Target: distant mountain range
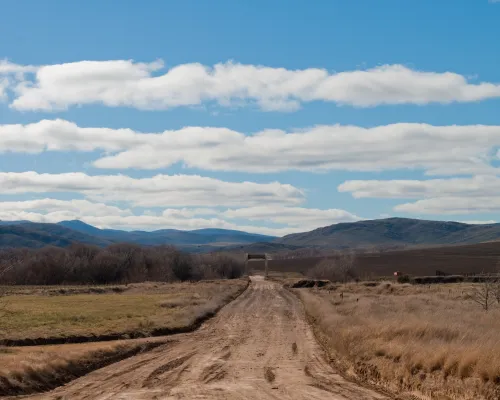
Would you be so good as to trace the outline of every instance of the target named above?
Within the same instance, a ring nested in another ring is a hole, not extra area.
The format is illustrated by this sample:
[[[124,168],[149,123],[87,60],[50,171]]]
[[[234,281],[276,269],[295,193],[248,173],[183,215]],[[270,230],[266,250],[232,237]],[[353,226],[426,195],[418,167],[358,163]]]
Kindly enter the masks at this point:
[[[170,244],[191,252],[222,250],[242,252],[276,252],[311,247],[322,249],[340,249],[376,246],[429,246],[459,244],[469,244],[500,240],[500,224],[473,225],[455,222],[434,221],[400,218],[369,220],[331,225],[308,232],[293,234],[279,238],[234,230],[218,229],[202,229],[186,231],[171,229],[166,229],[149,232],[145,231],[126,231],[111,229],[100,229],[79,221],[64,221],[57,224],[34,223],[26,221],[18,221],[12,222],[0,221],[0,247],[31,247],[35,248],[51,245],[64,247],[74,242],[79,242],[101,246],[106,246],[113,243],[126,242],[144,245],[153,245]]]
[[[0,247],[30,247],[37,248],[49,245],[65,247],[74,242],[106,246],[113,243],[124,242],[146,245],[153,245],[170,244],[189,251],[203,251],[214,250],[222,246],[238,245],[259,242],[272,242],[277,237],[249,233],[235,230],[217,229],[202,229],[186,231],[171,229],[166,229],[149,232],[145,231],[126,231],[110,229],[101,229],[77,220],[72,221],[63,221],[57,224],[41,223],[34,223],[27,221],[16,221],[12,222],[0,221]]]

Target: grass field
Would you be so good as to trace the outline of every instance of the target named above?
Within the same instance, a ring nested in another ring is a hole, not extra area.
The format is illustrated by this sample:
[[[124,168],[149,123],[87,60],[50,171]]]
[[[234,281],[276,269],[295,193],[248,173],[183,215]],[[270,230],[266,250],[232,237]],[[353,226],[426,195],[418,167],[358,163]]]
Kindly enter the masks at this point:
[[[382,386],[394,392],[422,393],[434,399],[500,399],[500,309],[498,305],[486,312],[467,298],[473,284],[423,285],[416,286],[383,282],[367,286],[363,283],[340,285],[318,289],[293,289],[303,301],[306,311],[318,338],[339,368],[346,373],[359,379]]]
[[[100,336],[113,335],[148,336],[151,332],[162,329],[181,330],[190,326],[201,317],[213,312],[243,289],[248,283],[244,280],[221,280],[190,283],[157,284],[151,283],[132,285],[128,287],[98,288],[22,288],[10,288],[3,300],[6,305],[3,316],[0,320],[0,342],[33,339],[37,343],[43,344],[45,339],[68,339],[74,337],[95,337],[98,341]]]
[[[42,344],[72,341],[86,343],[31,346],[0,346],[0,395],[24,394],[51,389],[95,369],[140,352],[149,350],[164,343],[165,337],[155,338],[98,342],[102,339],[108,340],[114,335],[120,337],[146,337],[159,332],[193,329],[203,318],[211,315],[245,289],[248,283],[246,279],[207,281],[192,283],[148,283],[125,286],[101,287],[8,287],[3,290],[8,294],[0,300],[6,305],[0,320],[0,339],[5,343],[24,345],[33,342]]]

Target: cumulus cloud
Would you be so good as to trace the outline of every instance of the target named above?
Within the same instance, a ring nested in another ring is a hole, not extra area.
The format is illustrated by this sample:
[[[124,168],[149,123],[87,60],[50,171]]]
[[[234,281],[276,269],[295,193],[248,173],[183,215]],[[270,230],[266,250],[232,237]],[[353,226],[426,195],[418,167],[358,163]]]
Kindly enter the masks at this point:
[[[12,89],[26,80],[26,73],[33,73],[37,71],[38,67],[27,65],[27,66],[15,64],[7,60],[0,60],[0,101],[4,101],[8,100],[8,90]]]
[[[369,107],[384,104],[418,104],[480,101],[486,99],[500,97],[500,84],[486,82],[472,83],[463,75],[451,72],[420,71],[401,65],[384,65],[369,69],[338,72],[330,72],[325,69],[311,68],[300,70],[225,62],[209,66],[198,63],[180,64],[162,72],[163,62],[142,63],[131,60],[112,60],[108,61],[83,61],[61,64],[39,66],[33,78],[18,80],[12,88],[15,94],[11,107],[20,110],[62,110],[75,105],[102,104],[111,107],[125,106],[141,109],[166,109],[183,106],[193,106],[212,102],[224,107],[242,106],[252,104],[266,111],[294,111],[306,102],[321,101],[360,107]]]
[[[168,208],[158,212],[150,210],[136,215],[129,209],[123,209],[116,206],[84,200],[64,200],[45,198],[36,200],[18,201],[8,201],[0,202],[0,220],[7,221],[29,220],[34,222],[55,223],[65,220],[77,219],[101,228],[142,229],[152,230],[166,228],[180,229],[187,230],[210,227],[215,228],[236,229],[250,232],[280,236],[334,223],[358,220],[359,218],[343,210],[318,210],[295,207],[271,207],[274,212],[273,216],[263,207],[259,207],[221,211],[208,208]],[[241,220],[252,221],[268,219],[278,223],[283,226],[273,228],[243,223],[237,224],[229,220],[236,219]]]
[[[338,209],[321,209],[294,207],[275,206],[257,206],[253,207],[226,210],[222,215],[227,218],[241,218],[253,221],[271,221],[275,223],[284,224],[300,227],[304,230],[304,228],[313,229],[318,227],[325,226],[341,222],[353,222],[361,219],[361,218],[347,211]]]
[[[452,215],[467,214],[490,213],[496,213],[500,211],[500,194],[496,196],[466,197],[442,197],[418,200],[417,202],[401,204],[394,207],[394,211],[418,214],[429,214],[440,215],[445,214]]]
[[[137,179],[122,175],[104,175],[92,176],[82,173],[40,174],[33,171],[19,173],[9,172],[0,172],[0,185],[3,194],[66,192],[80,193],[89,199],[102,202],[113,201],[127,202],[135,206],[148,207],[205,206],[252,206],[258,204],[288,204],[292,205],[302,203],[305,194],[299,189],[291,185],[277,182],[266,183],[242,182],[231,182],[195,175],[157,175],[151,178]]]
[[[455,215],[462,214],[488,213],[500,211],[500,178],[496,176],[475,176],[470,178],[461,178],[418,180],[356,180],[343,182],[337,189],[341,192],[349,192],[356,198],[414,199],[419,199],[414,202],[399,204],[394,207],[394,211],[417,214],[432,214],[436,215],[443,214]]]
[[[128,129],[114,129],[98,127],[80,127],[70,121],[58,120],[47,120],[25,125],[0,125],[0,151],[39,153],[43,151],[85,151],[102,150],[108,153],[94,162],[95,167],[111,169],[156,169],[179,163],[195,168],[220,171],[238,171],[262,173],[292,170],[314,171],[341,170],[369,171],[395,169],[425,169],[429,175],[462,173],[473,174],[495,173],[491,162],[499,159],[495,150],[500,146],[500,126],[475,125],[459,126],[438,126],[414,123],[402,123],[368,128],[338,125],[318,126],[287,132],[280,130],[265,130],[249,135],[225,128],[209,127],[187,127],[177,130],[158,133],[141,133]]]
[[[131,209],[122,209],[118,207],[100,203],[96,203],[81,199],[64,200],[45,198],[41,199],[22,201],[8,201],[0,202],[0,220],[8,221],[27,220],[35,222],[58,222],[64,220],[79,219],[83,219],[90,215],[97,218],[110,217],[124,217],[132,215]]]
[[[423,180],[351,180],[343,183],[338,186],[339,192],[350,192],[356,198],[400,198],[445,197],[471,197],[476,198],[500,195],[500,178],[496,176],[485,176],[487,175],[468,178],[435,179]]]

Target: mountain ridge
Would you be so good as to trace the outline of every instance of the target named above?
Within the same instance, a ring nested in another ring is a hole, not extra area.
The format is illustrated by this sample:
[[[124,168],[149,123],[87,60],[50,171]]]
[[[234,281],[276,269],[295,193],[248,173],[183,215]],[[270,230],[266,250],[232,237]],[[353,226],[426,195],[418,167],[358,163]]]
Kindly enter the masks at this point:
[[[55,224],[20,221],[0,221],[0,247],[42,247],[47,244],[64,247],[74,242],[79,242],[104,246],[114,243],[125,242],[141,245],[157,245],[170,244],[190,252],[217,251],[238,251],[242,252],[263,251],[269,252],[295,250],[300,248],[337,249],[401,246],[431,246],[480,243],[500,240],[500,223],[478,225],[451,221],[437,221],[394,217],[390,218],[334,224],[318,228],[311,231],[292,234],[278,238],[271,236],[250,233],[241,231],[216,228],[207,228],[190,230],[162,229],[154,231],[125,231],[114,229],[101,229],[78,220],[65,221]]]
[[[124,242],[142,245],[156,245],[169,244],[184,248],[189,251],[214,250],[222,246],[229,245],[247,244],[257,242],[272,242],[276,237],[239,231],[214,228],[198,229],[187,231],[172,229],[164,229],[153,231],[125,231],[114,229],[101,229],[77,220],[70,220],[57,223],[37,223],[26,221],[0,221],[0,228],[4,228],[0,234],[0,247],[41,247],[45,245],[54,245],[64,247],[76,241],[84,243],[102,246],[120,242]]]
[[[287,235],[281,238],[276,239],[275,242],[290,245],[307,247],[312,246],[337,249],[366,246],[389,245],[433,245],[477,243],[500,239],[500,223],[492,224],[470,224],[452,221],[438,221],[394,217],[385,219],[365,220],[349,223],[341,223],[318,228],[311,231]]]

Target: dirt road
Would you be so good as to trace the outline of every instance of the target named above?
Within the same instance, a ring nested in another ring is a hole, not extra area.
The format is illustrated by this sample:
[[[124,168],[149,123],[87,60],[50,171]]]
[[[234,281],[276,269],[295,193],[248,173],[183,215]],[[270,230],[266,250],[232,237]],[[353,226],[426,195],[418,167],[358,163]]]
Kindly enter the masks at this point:
[[[347,381],[333,371],[323,358],[323,354],[306,321],[300,301],[278,284],[258,277],[252,277],[252,284],[239,298],[227,306],[214,318],[194,333],[177,336],[171,343],[149,352],[96,371],[50,393],[28,397],[32,399],[96,399],[100,400],[115,399],[264,399],[295,399],[354,400],[385,399],[386,397]]]

